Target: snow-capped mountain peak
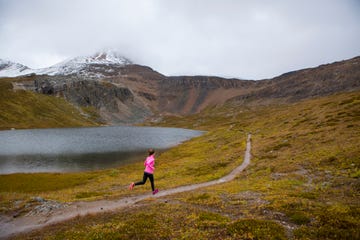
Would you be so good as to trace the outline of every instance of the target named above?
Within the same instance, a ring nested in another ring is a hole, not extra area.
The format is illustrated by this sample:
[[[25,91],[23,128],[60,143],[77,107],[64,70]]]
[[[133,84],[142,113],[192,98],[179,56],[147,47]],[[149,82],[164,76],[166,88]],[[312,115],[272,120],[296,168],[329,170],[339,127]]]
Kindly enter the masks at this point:
[[[0,77],[13,77],[21,75],[25,75],[31,73],[31,69],[21,64],[6,60],[0,59]]]
[[[130,60],[124,57],[116,51],[107,50],[107,51],[98,52],[94,54],[86,56],[81,56],[66,60],[47,68],[35,69],[31,69],[23,65],[4,60],[0,60],[0,76],[5,77],[12,77],[30,74],[33,73],[39,75],[77,75],[89,77],[102,77],[118,75],[120,74],[120,68],[126,65],[133,64]]]
[[[52,67],[59,66],[75,64],[118,64],[123,65],[132,64],[132,62],[118,53],[114,51],[106,51],[102,52],[99,52],[92,55],[86,56],[82,56],[76,57],[72,59],[66,60],[57,64]]]
[[[71,74],[82,75],[92,77],[103,77],[109,75],[114,72],[114,68],[120,67],[125,65],[132,64],[132,62],[117,52],[113,51],[102,51],[104,52],[99,52],[92,55],[75,57],[75,58],[63,61],[48,68],[40,69],[35,74],[60,75],[73,75]]]

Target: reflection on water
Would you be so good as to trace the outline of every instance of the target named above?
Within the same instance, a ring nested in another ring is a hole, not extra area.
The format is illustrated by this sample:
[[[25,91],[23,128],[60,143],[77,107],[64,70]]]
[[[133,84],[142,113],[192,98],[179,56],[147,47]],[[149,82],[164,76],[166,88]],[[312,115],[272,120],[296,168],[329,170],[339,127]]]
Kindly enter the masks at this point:
[[[136,161],[143,161],[146,156],[146,149],[151,148],[155,148],[158,152],[162,149],[167,149],[193,137],[201,135],[203,132],[184,129],[168,128],[140,127],[133,127],[118,126],[114,127],[80,128],[56,129],[40,129],[30,130],[0,131],[0,174],[20,172],[61,172],[84,171],[102,169],[116,167],[120,165]]]

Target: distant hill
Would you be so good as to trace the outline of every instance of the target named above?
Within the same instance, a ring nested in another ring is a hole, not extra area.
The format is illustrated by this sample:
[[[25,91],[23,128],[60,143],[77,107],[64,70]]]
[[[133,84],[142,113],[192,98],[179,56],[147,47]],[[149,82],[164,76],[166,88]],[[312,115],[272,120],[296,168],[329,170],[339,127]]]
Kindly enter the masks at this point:
[[[242,94],[232,99],[234,101],[241,101],[243,102],[252,100],[258,102],[264,100],[284,100],[293,102],[304,99],[330,95],[335,93],[356,90],[360,88],[360,57],[356,57],[348,60],[322,65],[317,67],[290,72],[268,80],[257,81],[257,86],[251,90],[251,92],[247,94]]]

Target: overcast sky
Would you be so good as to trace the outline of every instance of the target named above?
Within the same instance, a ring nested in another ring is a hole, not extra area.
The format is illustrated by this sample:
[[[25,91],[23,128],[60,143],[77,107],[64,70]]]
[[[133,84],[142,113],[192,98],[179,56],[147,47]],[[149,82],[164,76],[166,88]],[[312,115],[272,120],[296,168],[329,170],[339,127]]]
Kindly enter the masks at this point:
[[[360,0],[190,0],[12,0],[0,0],[0,58],[15,61],[33,68],[47,67],[71,57],[92,54],[100,50],[110,48],[115,49],[136,63],[149,66],[166,75],[212,75],[250,79],[270,78],[286,72],[346,59],[360,55]]]

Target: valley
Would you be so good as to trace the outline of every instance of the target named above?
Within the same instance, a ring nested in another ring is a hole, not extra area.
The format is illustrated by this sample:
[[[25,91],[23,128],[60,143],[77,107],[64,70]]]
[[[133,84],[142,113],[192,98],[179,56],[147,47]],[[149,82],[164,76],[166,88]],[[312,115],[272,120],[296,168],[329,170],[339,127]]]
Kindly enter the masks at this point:
[[[167,77],[148,67],[132,64],[119,67],[120,74],[95,79],[82,76],[64,76],[32,75],[0,80],[2,88],[1,108],[1,129],[16,128],[47,127],[76,124],[86,125],[130,123],[148,126],[178,127],[207,131],[204,135],[190,140],[157,156],[156,184],[160,192],[183,186],[216,180],[226,175],[242,163],[248,133],[252,135],[251,164],[232,181],[183,193],[178,193],[157,198],[146,198],[124,209],[115,209],[110,212],[78,216],[73,219],[14,236],[9,239],[180,239],[184,238],[215,239],[360,239],[360,180],[360,148],[360,57],[352,59],[284,74],[272,79],[254,81],[202,76],[189,76]],[[90,202],[104,200],[115,200],[139,196],[148,192],[148,185],[129,192],[128,184],[139,177],[143,170],[142,164],[131,164],[106,170],[78,173],[49,173],[0,175],[0,213],[8,218],[17,218],[28,214],[44,204],[41,200],[54,202],[61,206],[75,202]],[[46,116],[39,115],[36,105],[54,102],[53,108],[45,108]],[[29,104],[26,98],[31,99],[39,104]],[[58,122],[60,116],[69,117]],[[19,90],[14,91],[12,86],[17,86]]]
[[[39,236],[50,239],[73,238],[145,238],[179,238],[187,236],[210,239],[225,239],[274,236],[280,239],[319,239],[329,238],[356,239],[359,235],[359,147],[359,113],[360,92],[344,93],[283,105],[274,105],[240,108],[236,105],[229,104],[219,107],[210,108],[199,114],[188,116],[167,116],[156,126],[166,126],[192,128],[209,131],[206,135],[193,139],[158,156],[157,163],[156,183],[160,190],[209,181],[220,178],[228,173],[242,162],[245,145],[247,132],[252,132],[252,163],[233,181],[215,186],[202,188],[190,193],[179,193],[156,199],[149,197],[128,208],[76,218],[29,233],[18,235],[13,239],[32,239]],[[146,193],[148,188],[140,188],[133,192],[127,190],[128,183],[137,178],[143,166],[130,165],[110,170],[75,174],[27,174],[1,175],[0,180],[4,183],[14,182],[12,190],[1,188],[3,214],[12,213],[4,210],[6,206],[21,215],[40,204],[37,200],[32,200],[35,195],[62,203],[77,201],[92,201],[102,199],[119,199]],[[148,220],[154,223],[151,229],[145,228]],[[40,184],[41,179],[47,179],[47,185]],[[16,208],[15,202],[19,202]]]

